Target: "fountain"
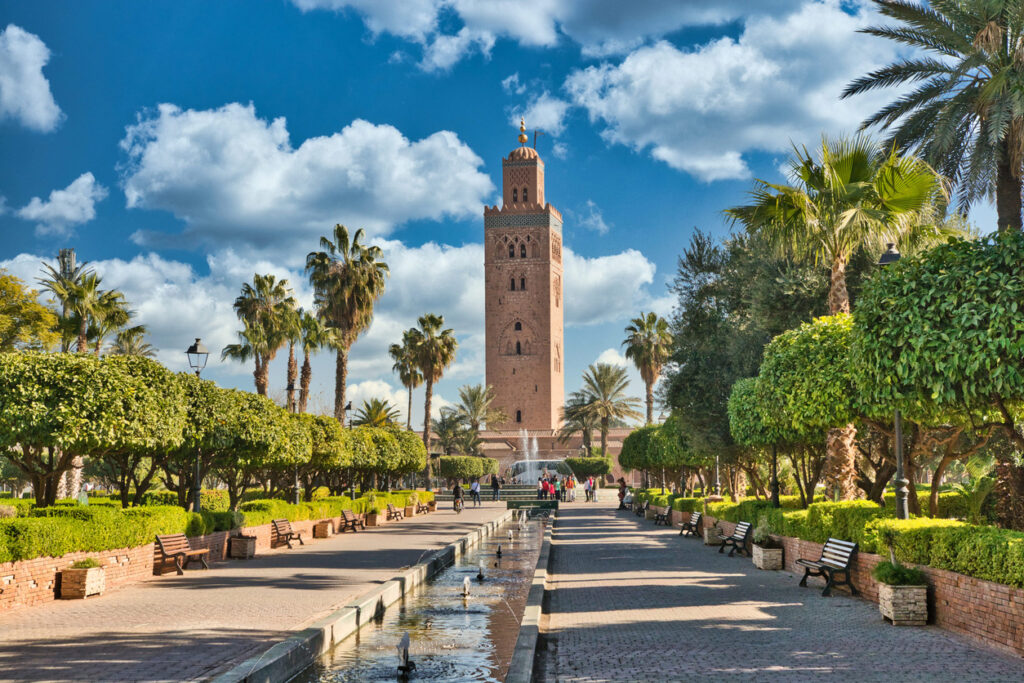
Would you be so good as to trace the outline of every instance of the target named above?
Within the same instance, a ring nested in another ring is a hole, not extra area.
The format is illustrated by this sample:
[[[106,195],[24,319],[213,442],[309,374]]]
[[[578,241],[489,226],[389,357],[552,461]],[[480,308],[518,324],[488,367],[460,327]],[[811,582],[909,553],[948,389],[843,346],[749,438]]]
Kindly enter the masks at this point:
[[[464,579],[462,595],[465,599],[470,597],[470,579],[467,575]]]
[[[398,669],[401,678],[407,678],[410,672],[415,669],[415,663],[409,659],[410,636],[406,631],[397,646],[399,663]]]
[[[502,551],[500,543],[497,548],[496,555],[496,557],[500,558],[502,555]]]
[[[483,561],[480,561],[479,566],[477,577],[476,576],[477,580],[482,582],[485,578],[484,573],[484,565]]]
[[[507,536],[510,542],[513,540],[513,534],[512,530],[509,530]]]

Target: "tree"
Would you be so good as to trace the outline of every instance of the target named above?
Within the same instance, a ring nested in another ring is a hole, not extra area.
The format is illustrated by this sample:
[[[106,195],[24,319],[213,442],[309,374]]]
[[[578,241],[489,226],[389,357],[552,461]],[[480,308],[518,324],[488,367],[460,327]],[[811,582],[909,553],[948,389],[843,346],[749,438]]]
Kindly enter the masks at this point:
[[[499,424],[508,420],[507,414],[499,408],[493,407],[495,396],[493,387],[489,385],[478,384],[476,385],[465,385],[458,390],[459,400],[456,409],[463,422],[474,435],[478,434],[484,425]]]
[[[127,326],[135,313],[129,309],[123,293],[115,290],[110,290],[102,292],[95,307],[88,329],[88,337],[92,341],[94,355],[99,356],[101,349],[106,338]]]
[[[441,456],[438,463],[438,476],[451,482],[462,480],[468,481],[478,479],[489,474],[497,474],[498,461],[491,458],[463,456]]]
[[[423,440],[425,446],[429,451],[433,385],[440,380],[445,369],[454,362],[458,344],[452,329],[442,329],[444,325],[444,316],[428,313],[418,318],[419,328],[414,328],[412,337],[418,367],[425,381],[425,414]],[[426,475],[429,484],[431,473],[431,466],[428,459]]]
[[[288,345],[288,360],[286,368],[286,409],[290,412],[299,412],[296,400],[296,393],[298,377],[298,367],[295,355],[295,348],[297,344],[301,344],[303,336],[302,321],[302,311],[294,306],[282,315],[281,323],[284,335]]]
[[[592,443],[592,431],[598,427],[599,421],[588,408],[588,400],[586,394],[580,391],[571,393],[561,412],[561,426],[558,431],[557,437],[560,443],[565,444],[569,442],[577,432],[581,434],[582,445],[588,455],[591,453]]]
[[[303,355],[303,363],[301,369],[298,408],[299,412],[306,412],[312,373],[310,359],[311,354],[325,347],[333,347],[335,343],[333,332],[322,324],[318,318],[305,311],[300,310],[300,323],[301,335],[300,344]]]
[[[48,308],[38,302],[38,291],[24,287],[21,280],[0,269],[0,352],[19,350],[34,350],[47,351],[59,341],[59,336],[55,329],[57,325],[57,316]]]
[[[213,470],[218,478],[227,486],[230,508],[235,511],[245,492],[252,483],[257,472],[275,464],[288,462],[288,452],[292,436],[287,414],[265,396],[234,390],[225,390],[234,406],[227,415],[232,421],[229,428],[232,439],[230,446],[219,451],[213,462]]]
[[[349,350],[359,335],[369,327],[372,321],[374,305],[383,294],[389,270],[388,265],[381,260],[382,252],[379,247],[362,245],[363,230],[357,230],[351,238],[345,225],[336,224],[332,240],[323,235],[320,240],[321,251],[308,253],[306,261],[306,270],[314,290],[314,300],[318,316],[335,335],[336,363],[334,416],[344,423],[345,392],[347,379],[347,363]]]
[[[672,341],[667,321],[651,311],[633,319],[626,329],[627,337],[622,343],[626,348],[625,357],[633,361],[645,383],[646,417],[646,424],[653,424],[654,393],[653,389],[670,354]]]
[[[374,398],[368,401],[364,400],[361,406],[357,411],[351,423],[355,426],[383,427],[396,424],[401,412],[387,400]]]
[[[1024,450],[1024,435],[1019,417],[1024,411],[1024,311],[1024,285],[1019,266],[1024,260],[1024,236],[1017,231],[1004,231],[993,238],[975,241],[955,240],[905,260],[874,276],[857,305],[851,351],[858,389],[867,393],[865,398],[884,409],[899,408],[908,418],[926,423],[941,421],[951,412],[978,430],[991,426],[1001,431],[1017,450]],[[1024,530],[1024,472],[1007,448],[996,463],[998,510],[1003,525]]]
[[[432,420],[433,441],[441,450],[444,455],[451,455],[459,450],[461,443],[461,435],[465,428],[461,418],[455,410],[450,408],[441,408],[439,418]]]
[[[612,463],[610,458],[604,457],[566,457],[565,462],[570,468],[576,477],[583,478],[592,476],[597,477],[602,477],[608,474],[612,471]]]
[[[241,294],[236,299],[233,306],[239,319],[243,322],[243,329],[239,334],[239,343],[226,346],[222,351],[222,359],[230,359],[244,362],[252,358],[255,362],[254,379],[257,394],[266,397],[269,381],[269,365],[280,348],[288,341],[293,322],[296,303],[287,280],[277,280],[273,274],[264,275],[254,274],[253,284],[243,283]]]
[[[830,267],[829,310],[831,314],[850,313],[850,299],[846,283],[846,268],[854,252],[860,247],[888,242],[910,245],[933,238],[939,230],[922,223],[920,217],[935,203],[945,203],[945,190],[941,177],[920,158],[884,150],[864,135],[849,139],[823,139],[816,158],[798,150],[790,161],[789,175],[798,183],[792,187],[756,179],[751,204],[730,209],[726,213],[750,232],[764,235],[776,248],[825,263]],[[852,424],[832,428],[828,433],[829,477],[840,486],[844,498],[854,495],[856,431]]]
[[[114,355],[140,356],[150,358],[155,357],[157,349],[145,341],[146,327],[142,325],[138,325],[118,331],[114,344],[110,348],[109,352]]]
[[[1024,89],[1024,72],[1020,68],[1020,47],[1024,38],[1024,15],[1019,2],[1008,0],[932,0],[926,4],[900,0],[874,0],[881,14],[897,21],[897,25],[868,27],[863,32],[912,47],[913,54],[850,82],[841,96],[845,98],[879,88],[915,86],[866,120],[862,127],[878,125],[892,130],[886,143],[902,149],[915,149],[957,185],[960,204],[964,211],[977,200],[995,195],[999,230],[1021,230],[1021,161],[1024,154],[1024,102],[1018,94]]]
[[[313,483],[318,477],[326,481],[333,494],[338,496],[343,490],[343,483],[351,480],[348,475],[353,459],[353,450],[350,430],[343,429],[338,420],[331,416],[311,416],[310,430],[313,442],[310,462],[301,471],[305,478],[305,493],[307,501],[311,499]]]
[[[600,363],[590,365],[583,375],[583,389],[587,402],[587,412],[598,421],[601,438],[601,452],[607,454],[607,439],[611,420],[638,419],[643,416],[635,409],[639,406],[639,400],[625,395],[625,391],[629,384],[625,368],[609,364]]]
[[[412,392],[423,382],[423,377],[418,367],[415,351],[415,329],[403,331],[402,344],[390,344],[389,353],[394,362],[392,369],[398,374],[400,380],[407,391],[407,429],[411,431]]]
[[[78,325],[72,317],[71,302],[75,288],[81,285],[84,277],[92,273],[92,268],[87,268],[88,262],[77,263],[74,269],[65,274],[47,263],[43,262],[44,277],[36,279],[44,289],[54,295],[61,305],[61,311],[58,325],[61,336],[61,351],[66,352],[70,350],[71,344],[78,332]]]

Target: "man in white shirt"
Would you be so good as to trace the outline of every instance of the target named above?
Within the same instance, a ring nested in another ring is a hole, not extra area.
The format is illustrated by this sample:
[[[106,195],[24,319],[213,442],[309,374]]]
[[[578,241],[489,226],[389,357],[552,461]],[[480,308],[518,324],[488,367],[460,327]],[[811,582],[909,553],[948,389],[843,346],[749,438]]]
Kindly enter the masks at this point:
[[[474,480],[471,485],[470,493],[475,507],[481,505],[480,485],[478,480]]]

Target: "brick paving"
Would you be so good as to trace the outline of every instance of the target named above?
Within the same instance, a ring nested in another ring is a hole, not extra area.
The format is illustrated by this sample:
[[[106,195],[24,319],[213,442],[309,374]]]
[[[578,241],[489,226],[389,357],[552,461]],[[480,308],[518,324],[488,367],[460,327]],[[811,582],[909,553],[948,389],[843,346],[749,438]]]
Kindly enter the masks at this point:
[[[895,627],[883,622],[876,605],[836,590],[831,598],[820,597],[821,580],[810,579],[809,588],[798,587],[799,578],[791,573],[756,570],[749,559],[727,556],[695,539],[679,537],[678,530],[659,527],[606,504],[566,508],[559,512],[553,539],[548,601],[535,673],[536,680],[560,682],[714,680],[728,679],[798,681],[842,680],[861,681],[1024,681],[1024,659],[991,650],[933,626],[919,628]]]
[[[487,503],[481,508],[469,507],[458,517],[447,506],[434,513],[359,532],[306,541],[306,545],[269,551],[251,560],[213,563],[210,571],[188,570],[184,576],[163,575],[84,601],[61,601],[0,614],[0,681],[151,681],[203,679],[259,652],[392,577],[396,572],[505,512],[504,503]]]

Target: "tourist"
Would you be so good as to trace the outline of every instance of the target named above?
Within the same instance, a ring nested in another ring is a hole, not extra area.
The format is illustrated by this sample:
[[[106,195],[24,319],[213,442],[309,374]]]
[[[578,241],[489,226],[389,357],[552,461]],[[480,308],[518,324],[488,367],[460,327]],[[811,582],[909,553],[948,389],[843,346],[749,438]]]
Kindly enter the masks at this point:
[[[568,494],[569,498],[569,502],[575,502],[576,489],[578,484],[574,476],[570,476],[569,481]]]
[[[585,502],[590,502],[591,500],[592,481],[592,477],[588,477],[584,482]]]
[[[496,474],[492,474],[491,480],[492,496],[492,501],[500,501],[500,490],[501,486],[499,478]]]
[[[545,483],[542,477],[539,477],[537,484],[537,500],[543,500],[543,495],[545,488]]]
[[[461,482],[457,481],[453,488],[452,494],[453,496],[453,508],[456,513],[461,513],[464,502],[464,492],[461,486]]]
[[[482,505],[479,480],[474,480],[471,485],[470,490],[471,499],[472,499],[474,503],[474,507],[478,507]]]
[[[627,509],[625,503],[625,499],[627,491],[626,484],[624,478],[620,477],[619,482],[619,488],[618,495],[620,503],[619,504],[619,509]]]
[[[560,495],[562,483],[558,478],[556,474],[553,479],[553,496],[555,500],[560,500]]]

